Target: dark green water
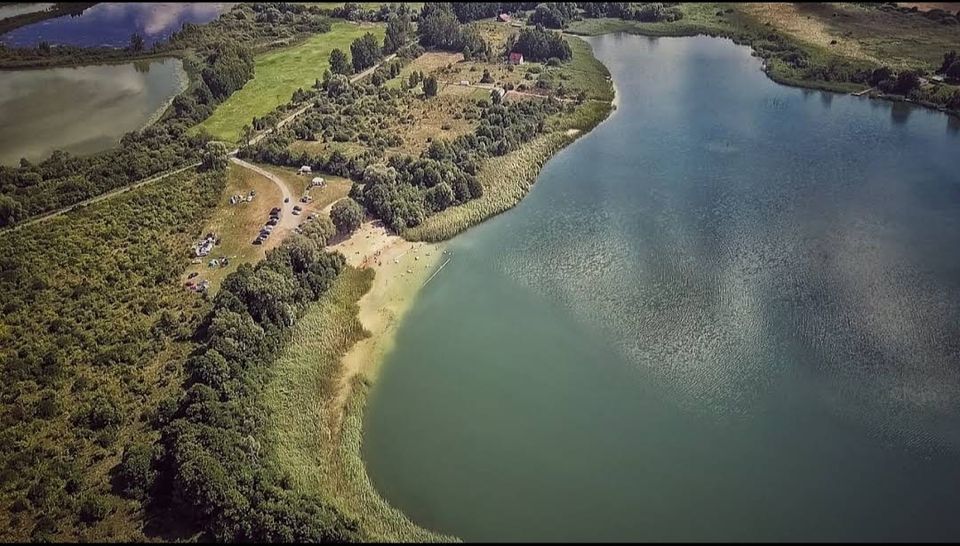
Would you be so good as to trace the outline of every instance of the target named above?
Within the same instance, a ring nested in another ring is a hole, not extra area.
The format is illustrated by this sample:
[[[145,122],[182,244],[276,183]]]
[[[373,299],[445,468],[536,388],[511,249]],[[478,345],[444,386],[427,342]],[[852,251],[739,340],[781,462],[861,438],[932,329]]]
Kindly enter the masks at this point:
[[[548,162],[531,193],[519,206],[453,240],[453,259],[423,290],[398,332],[395,350],[387,359],[366,413],[364,451],[369,473],[380,493],[421,525],[470,540],[603,540],[764,539],[861,540],[960,539],[960,127],[938,113],[864,99],[779,86],[766,78],[749,50],[720,39],[605,36],[593,40],[596,55],[612,70],[621,105],[610,119]]]
[[[24,157],[33,162],[43,161],[55,150],[63,150],[75,155],[89,154],[115,147],[125,133],[140,129],[160,115],[174,97],[186,88],[188,79],[179,59],[169,58],[120,64],[9,71],[0,74],[0,164],[15,165]]]

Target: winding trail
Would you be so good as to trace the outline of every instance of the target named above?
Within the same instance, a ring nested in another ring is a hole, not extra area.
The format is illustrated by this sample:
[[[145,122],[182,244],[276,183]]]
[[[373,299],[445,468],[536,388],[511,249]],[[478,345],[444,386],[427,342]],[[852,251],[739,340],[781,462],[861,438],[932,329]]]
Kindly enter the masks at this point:
[[[279,204],[281,211],[280,219],[270,236],[270,240],[275,241],[281,241],[291,232],[296,228],[300,221],[300,217],[293,215],[293,207],[299,203],[294,197],[288,186],[277,176],[262,168],[233,156],[229,160],[240,166],[251,170],[273,182],[281,191],[283,198]]]

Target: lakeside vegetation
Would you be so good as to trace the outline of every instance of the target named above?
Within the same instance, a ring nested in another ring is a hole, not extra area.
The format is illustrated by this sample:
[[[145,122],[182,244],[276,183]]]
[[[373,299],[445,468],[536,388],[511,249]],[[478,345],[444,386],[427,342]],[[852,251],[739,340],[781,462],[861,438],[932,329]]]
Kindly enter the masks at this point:
[[[357,520],[364,540],[385,541],[433,541],[450,539],[424,531],[410,522],[404,515],[381,499],[367,479],[360,453],[361,423],[360,417],[367,388],[359,378],[352,387],[347,408],[337,407],[342,358],[353,345],[368,336],[357,317],[359,299],[369,291],[374,274],[372,270],[347,267],[322,299],[310,309],[294,329],[289,343],[282,352],[266,389],[266,405],[274,409],[270,423],[270,442],[275,445],[280,463],[289,470],[295,488],[320,494],[337,491],[333,499],[340,509]]]
[[[960,19],[947,12],[920,12],[890,4],[765,4],[683,3],[667,8],[668,4],[660,4],[662,11],[675,10],[680,19],[662,18],[645,20],[622,16],[615,8],[619,3],[598,3],[575,19],[565,23],[566,31],[586,35],[625,32],[654,36],[685,36],[701,34],[731,38],[738,43],[752,47],[756,55],[765,60],[765,72],[778,83],[841,92],[863,91],[872,87],[879,88],[873,96],[895,100],[907,100],[960,115],[960,89],[955,82],[940,82],[932,78],[941,71],[942,60],[960,44]],[[893,80],[902,75],[914,83],[909,86],[878,86],[884,75],[892,75]]]

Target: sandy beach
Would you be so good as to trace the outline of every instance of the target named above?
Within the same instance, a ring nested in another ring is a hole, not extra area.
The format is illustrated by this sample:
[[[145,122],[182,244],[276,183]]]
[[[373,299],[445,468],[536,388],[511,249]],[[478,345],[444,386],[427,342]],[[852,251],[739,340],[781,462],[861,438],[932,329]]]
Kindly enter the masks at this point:
[[[354,345],[344,357],[339,402],[345,403],[354,377],[362,373],[367,379],[375,379],[380,362],[392,345],[396,329],[404,313],[409,307],[416,293],[447,258],[442,244],[435,244],[407,241],[391,233],[378,221],[367,221],[347,239],[330,246],[329,250],[340,251],[351,266],[359,268],[372,268],[376,272],[371,288],[359,301],[359,320],[371,336]]]

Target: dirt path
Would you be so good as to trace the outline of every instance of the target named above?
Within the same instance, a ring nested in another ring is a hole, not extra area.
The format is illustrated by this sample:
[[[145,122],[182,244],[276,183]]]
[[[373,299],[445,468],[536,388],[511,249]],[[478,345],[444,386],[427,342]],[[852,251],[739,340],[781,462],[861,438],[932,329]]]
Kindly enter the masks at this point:
[[[40,222],[54,218],[80,207],[96,203],[122,193],[182,172],[189,169],[197,167],[201,164],[199,162],[182,167],[138,182],[79,202],[68,207],[42,215],[15,225],[9,229],[14,230]]]
[[[283,199],[277,204],[281,209],[282,212],[278,223],[275,227],[269,238],[264,242],[264,247],[268,249],[276,246],[292,232],[299,224],[301,217],[293,215],[293,207],[299,203],[294,197],[288,186],[278,177],[268,171],[250,163],[244,161],[235,157],[229,158],[233,163],[253,171],[272,181],[281,191]],[[282,202],[285,200],[290,200],[287,202]]]

